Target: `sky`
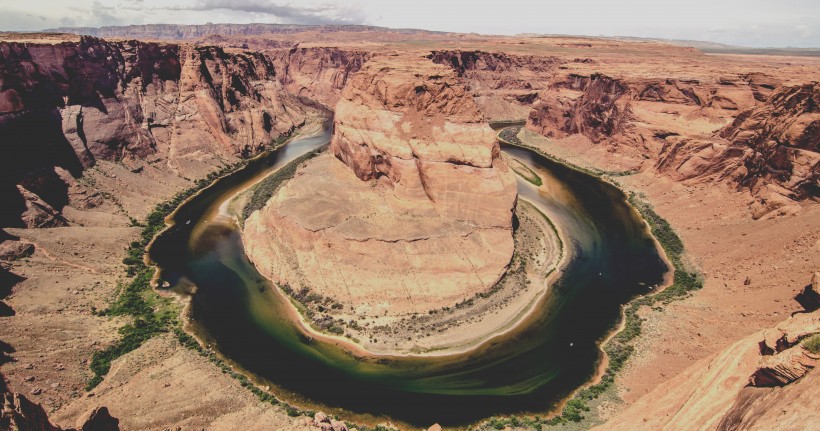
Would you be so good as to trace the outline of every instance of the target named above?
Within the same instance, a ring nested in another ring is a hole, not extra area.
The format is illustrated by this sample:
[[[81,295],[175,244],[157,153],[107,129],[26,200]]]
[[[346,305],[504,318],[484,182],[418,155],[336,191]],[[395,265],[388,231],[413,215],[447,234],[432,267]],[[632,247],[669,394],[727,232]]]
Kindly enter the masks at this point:
[[[625,36],[698,40],[753,47],[820,47],[820,0],[692,0],[671,2],[660,0],[501,0],[487,1],[413,0],[407,1],[385,0],[20,0],[0,0],[0,31],[27,31],[66,26],[98,26],[162,23],[191,24],[226,23],[362,24],[398,28],[409,28],[485,34],[571,34],[597,36]]]

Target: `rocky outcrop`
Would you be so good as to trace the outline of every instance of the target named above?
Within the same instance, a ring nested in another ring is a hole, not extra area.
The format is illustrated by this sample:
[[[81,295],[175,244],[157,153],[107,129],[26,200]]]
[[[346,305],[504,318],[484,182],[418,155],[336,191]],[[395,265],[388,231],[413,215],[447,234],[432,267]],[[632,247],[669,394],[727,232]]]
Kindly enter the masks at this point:
[[[367,51],[324,47],[310,48],[301,48],[297,46],[288,50],[273,51],[270,55],[278,72],[278,77],[285,90],[291,94],[321,103],[329,108],[333,108],[339,100],[343,89],[352,75],[359,70],[372,54]]]
[[[794,298],[807,312],[812,312],[820,308],[820,282],[820,272],[814,272],[811,283],[805,286]]]
[[[31,243],[19,241],[14,239],[8,239],[4,240],[0,239],[0,260],[9,261],[13,261],[31,256],[35,250],[35,246]]]
[[[754,218],[787,213],[800,210],[795,201],[820,198],[820,107],[820,84],[814,83],[781,88],[764,104],[740,113],[732,123],[711,137],[691,137],[675,136],[666,138],[657,166],[659,170],[682,180],[717,181],[727,180],[742,188],[748,188],[758,199],[752,208]]]
[[[184,178],[200,178],[228,161],[255,153],[280,135],[304,120],[307,108],[283,92],[271,60],[259,53],[226,50],[218,47],[200,47],[132,41],[112,42],[84,36],[80,41],[49,44],[0,43],[0,129],[6,148],[16,155],[0,161],[0,199],[9,203],[0,216],[1,225],[50,226],[64,224],[59,215],[68,198],[65,174],[76,177],[99,161],[137,160],[167,167],[171,172]]]
[[[513,173],[500,158],[495,135],[453,70],[414,56],[371,58],[350,80],[336,108],[335,129],[329,153],[311,160],[259,211],[253,213],[245,223],[244,239],[248,255],[266,276],[298,293],[304,289],[339,302],[345,319],[354,318],[360,325],[368,319],[382,319],[449,306],[490,288],[501,277],[513,253],[512,211],[516,201],[516,187]]]
[[[18,393],[6,392],[0,395],[0,400],[2,400],[2,411],[0,411],[0,430],[5,431],[19,430],[22,431],[59,431],[59,428],[51,424],[45,411],[41,406],[30,401],[24,396]]]
[[[53,425],[42,406],[27,399],[24,395],[9,391],[4,378],[0,373],[0,431],[62,431],[60,427]],[[119,421],[111,416],[106,407],[97,407],[78,420],[76,430],[71,427],[65,431],[119,431]]]
[[[485,124],[485,119],[465,89],[449,69],[429,63],[391,58],[387,60],[369,62],[345,90],[343,98],[336,106],[335,131],[330,150],[363,181],[385,177],[394,185],[397,195],[409,198],[428,198],[439,214],[485,226],[510,227],[515,188],[506,166],[499,158],[499,149],[494,132]]]
[[[87,414],[80,418],[77,423],[77,431],[119,431],[119,419],[112,417],[107,407],[97,407],[88,412]]]
[[[674,378],[662,384],[596,430],[622,430],[697,429],[701,430],[750,429],[785,430],[804,429],[809,413],[818,411],[820,400],[818,396],[817,371],[812,370],[817,364],[818,356],[811,353],[797,343],[809,335],[820,332],[820,311],[807,314],[798,314],[772,329],[752,334],[721,351],[696,363]]]
[[[804,199],[808,197],[820,198],[820,83],[814,83],[782,88],[770,97],[764,105],[742,112],[732,124],[721,131],[720,136],[730,142],[735,147],[744,149],[743,164],[747,171],[741,180],[741,185],[756,188],[759,183],[774,182],[790,190],[796,199]]]
[[[561,138],[571,134],[582,134],[596,143],[623,131],[630,118],[630,106],[631,96],[627,85],[610,77],[599,75],[594,75],[587,80],[573,80],[572,87],[584,90],[580,97],[572,99],[549,92],[533,105],[527,124],[528,129],[549,137]]]
[[[803,348],[792,348],[787,351],[764,359],[759,367],[749,378],[750,385],[757,387],[764,387],[783,386],[793,382],[802,377],[812,369],[816,367],[820,356],[812,354]]]
[[[52,424],[42,406],[31,401],[21,394],[12,392],[5,392],[0,387],[0,401],[2,405],[0,412],[0,431],[60,431],[63,429]],[[95,409],[79,421],[77,430],[71,428],[64,431],[119,431],[119,421],[111,416],[106,407],[100,407]]]

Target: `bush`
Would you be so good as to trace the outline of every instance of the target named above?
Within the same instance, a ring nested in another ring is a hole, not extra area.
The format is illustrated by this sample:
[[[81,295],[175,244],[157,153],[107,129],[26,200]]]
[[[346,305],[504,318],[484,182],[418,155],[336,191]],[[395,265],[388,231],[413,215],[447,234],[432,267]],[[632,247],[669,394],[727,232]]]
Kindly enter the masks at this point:
[[[802,345],[810,352],[814,354],[820,354],[820,334],[816,334],[803,341]]]

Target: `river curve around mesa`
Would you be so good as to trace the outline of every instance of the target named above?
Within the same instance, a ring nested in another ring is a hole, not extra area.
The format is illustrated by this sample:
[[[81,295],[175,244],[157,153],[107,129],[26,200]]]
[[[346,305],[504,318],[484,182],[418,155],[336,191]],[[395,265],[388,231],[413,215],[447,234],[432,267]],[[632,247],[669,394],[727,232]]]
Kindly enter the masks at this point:
[[[427,357],[366,356],[339,345],[312,337],[295,321],[289,300],[258,273],[245,255],[236,221],[225,215],[225,203],[244,189],[305,154],[325,148],[331,137],[327,128],[320,133],[294,139],[280,149],[264,153],[233,174],[223,178],[180,206],[172,216],[173,225],[156,238],[148,254],[160,269],[160,277],[173,285],[175,291],[190,294],[189,329],[223,356],[261,381],[270,383],[279,396],[297,404],[320,408],[369,422],[388,419],[420,427],[437,422],[447,426],[464,426],[491,415],[546,412],[594,376],[602,357],[599,344],[619,320],[622,304],[662,283],[668,269],[643,221],[620,190],[605,182],[552,161],[530,150],[502,144],[503,153],[522,162],[544,182],[538,187],[518,176],[518,197],[532,203],[557,226],[571,259],[564,263],[563,271],[526,317],[512,329],[465,353]]]

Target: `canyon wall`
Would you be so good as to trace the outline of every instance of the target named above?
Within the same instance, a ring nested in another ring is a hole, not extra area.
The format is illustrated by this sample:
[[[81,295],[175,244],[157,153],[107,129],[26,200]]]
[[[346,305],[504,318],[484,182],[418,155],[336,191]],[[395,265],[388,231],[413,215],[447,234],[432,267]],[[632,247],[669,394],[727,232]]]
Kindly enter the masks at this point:
[[[527,118],[527,129],[555,139],[562,139],[577,135],[620,155],[630,157],[638,169],[654,169],[679,181],[718,181],[749,190],[757,199],[753,212],[756,218],[794,212],[799,207],[796,201],[820,198],[820,153],[818,149],[820,130],[816,81],[794,86],[773,75],[748,70],[728,71],[721,75],[705,75],[695,68],[689,78],[674,72],[665,77],[660,73],[617,64],[608,64],[600,58],[569,58],[563,55],[534,56],[457,50],[453,51],[434,51],[429,55],[436,63],[448,65],[468,82],[474,99],[497,119]]]
[[[332,110],[341,97],[342,90],[346,85],[349,79],[373,54],[367,50],[346,49],[327,47],[300,48],[298,45],[286,50],[274,50],[265,52],[271,59],[277,71],[277,76],[283,87],[288,93],[317,102]]]
[[[412,199],[427,198],[439,214],[467,221],[477,225],[510,228],[515,192],[514,183],[499,155],[499,148],[495,134],[486,124],[486,119],[463,86],[449,69],[428,62],[389,58],[381,58],[368,63],[344,91],[342,100],[336,105],[335,131],[330,150],[362,180],[371,180],[385,176],[394,185],[396,195]]]
[[[8,204],[0,217],[0,225],[54,226],[64,224],[58,214],[67,203],[69,182],[100,161],[140,160],[185,179],[201,178],[219,167],[256,152],[304,120],[309,110],[282,90],[271,60],[259,53],[228,51],[218,47],[199,47],[131,41],[111,42],[84,36],[80,41],[49,44],[0,43],[0,130],[4,149],[14,155],[0,160],[0,199]],[[81,205],[94,205],[93,200]]]

